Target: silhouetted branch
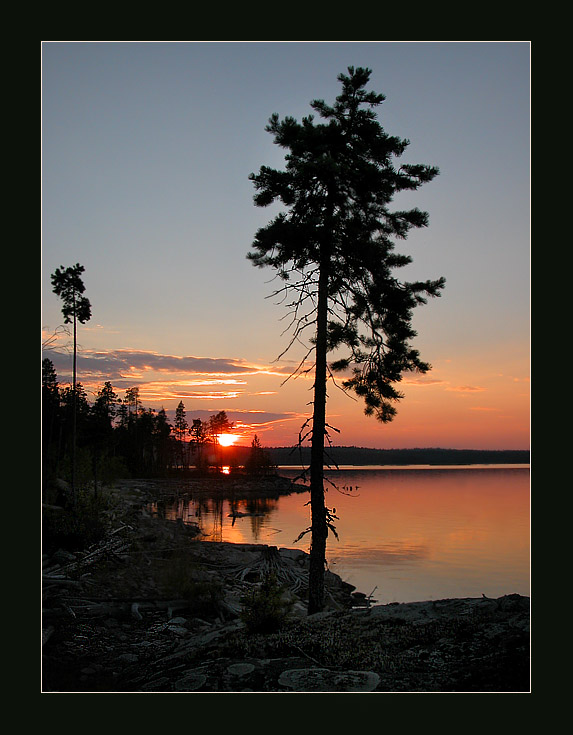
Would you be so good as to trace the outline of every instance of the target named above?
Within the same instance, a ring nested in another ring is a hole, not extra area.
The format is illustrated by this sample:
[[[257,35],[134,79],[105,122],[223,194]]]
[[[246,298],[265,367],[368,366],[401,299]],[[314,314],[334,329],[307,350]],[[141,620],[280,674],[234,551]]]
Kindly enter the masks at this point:
[[[70,329],[63,325],[59,325],[53,333],[42,342],[42,350],[55,350],[54,343],[58,341],[61,335],[64,334],[69,337],[71,337]],[[72,348],[68,345],[63,345],[60,347],[70,354]]]

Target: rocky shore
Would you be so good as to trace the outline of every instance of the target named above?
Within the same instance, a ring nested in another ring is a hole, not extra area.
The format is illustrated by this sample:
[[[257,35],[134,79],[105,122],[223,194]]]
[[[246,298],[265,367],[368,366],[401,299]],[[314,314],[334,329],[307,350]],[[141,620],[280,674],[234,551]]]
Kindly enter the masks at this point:
[[[199,541],[195,526],[162,520],[148,512],[149,502],[157,499],[158,483],[120,482],[113,490],[115,501],[106,537],[86,550],[72,552],[61,547],[43,556],[42,692],[169,692],[274,693],[317,692],[530,692],[529,598],[511,594],[494,600],[484,597],[375,605],[333,573],[327,572],[327,605],[324,612],[308,617],[304,598],[309,557],[302,551],[266,546]],[[245,598],[270,571],[282,586],[284,607],[289,613],[278,629],[267,633],[250,630],[244,620]],[[269,478],[265,483],[253,480],[252,492],[285,493],[294,491],[289,480]]]

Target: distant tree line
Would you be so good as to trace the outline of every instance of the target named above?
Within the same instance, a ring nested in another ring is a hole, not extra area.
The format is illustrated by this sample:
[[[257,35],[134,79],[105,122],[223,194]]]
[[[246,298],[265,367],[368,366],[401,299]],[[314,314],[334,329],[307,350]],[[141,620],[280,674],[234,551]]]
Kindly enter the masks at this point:
[[[91,403],[81,382],[76,382],[75,389],[70,385],[60,385],[52,360],[45,358],[42,363],[42,454],[44,487],[56,478],[71,479],[74,436],[76,448],[76,468],[78,483],[92,483],[97,490],[98,485],[120,477],[155,477],[190,469],[207,472],[210,467],[221,468],[223,451],[218,442],[220,435],[232,430],[233,425],[222,410],[205,421],[198,418],[188,423],[183,402],[178,404],[173,425],[169,420],[165,410],[156,410],[142,406],[138,387],[128,388],[122,398],[115,392],[110,382],[105,382]],[[258,458],[262,450],[255,436],[257,445],[251,453]]]
[[[477,464],[528,464],[530,460],[530,450],[488,450],[466,449],[429,448],[393,449],[379,449],[351,446],[331,446],[324,461],[331,467],[346,465],[452,465]],[[310,460],[310,448],[271,447],[268,450],[273,462],[279,465],[307,466]]]
[[[174,422],[170,423],[164,408],[158,411],[142,406],[138,387],[127,388],[123,398],[119,397],[109,382],[105,382],[91,403],[81,382],[76,382],[75,397],[72,385],[60,385],[52,360],[45,358],[42,363],[42,465],[44,486],[56,478],[71,479],[74,401],[76,414],[77,472],[79,481],[97,486],[120,477],[158,477],[189,470],[208,472],[210,468],[221,469],[223,462],[235,468],[242,467],[250,474],[264,474],[275,469],[276,465],[309,466],[310,447],[279,447],[263,448],[256,435],[249,447],[225,447],[223,456],[218,440],[220,435],[232,431],[233,427],[224,410],[216,413],[206,421],[196,418],[189,423],[182,400],[176,409]],[[326,461],[332,467],[339,465],[438,465],[530,463],[529,450],[485,450],[428,448],[390,449],[332,446]]]

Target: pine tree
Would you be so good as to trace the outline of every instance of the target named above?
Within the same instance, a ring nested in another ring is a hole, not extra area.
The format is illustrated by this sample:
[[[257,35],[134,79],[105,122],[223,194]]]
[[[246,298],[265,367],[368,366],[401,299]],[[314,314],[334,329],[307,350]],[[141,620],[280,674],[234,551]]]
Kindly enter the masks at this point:
[[[61,423],[60,393],[56,371],[51,359],[45,358],[42,361],[42,450],[43,482],[47,483],[50,478],[51,473],[55,471],[59,457],[59,443]]]
[[[268,452],[263,448],[257,435],[255,434],[251,443],[251,447],[245,463],[245,468],[248,474],[267,474],[273,466]]]
[[[181,463],[184,464],[184,449],[185,435],[189,427],[186,418],[185,406],[181,400],[176,409],[174,427],[179,440]]]
[[[92,409],[94,415],[102,424],[107,430],[111,429],[113,425],[113,420],[117,412],[118,396],[114,391],[111,382],[106,381],[103,387],[99,390]]]
[[[170,447],[172,426],[169,422],[165,409],[162,406],[156,417],[154,432],[157,449],[157,460],[160,470],[164,473],[171,465],[171,456]]]
[[[403,396],[395,387],[406,371],[427,372],[431,367],[409,343],[416,334],[412,327],[412,309],[426,302],[426,296],[439,296],[445,279],[420,282],[400,282],[392,271],[411,262],[411,257],[394,253],[394,239],[405,239],[411,229],[428,226],[428,215],[417,208],[405,211],[390,211],[388,206],[397,192],[417,189],[440,173],[434,166],[404,164],[396,168],[393,161],[402,155],[410,142],[384,133],[374,109],[384,101],[384,95],[365,91],[372,70],[348,67],[348,73],[337,76],[343,88],[332,107],[317,99],[310,104],[324,122],[315,123],[313,114],[299,121],[273,113],[266,128],[279,146],[287,150],[285,171],[262,166],[257,174],[249,175],[256,189],[254,204],[264,207],[279,201],[286,207],[267,226],[258,230],[248,257],[257,267],[272,266],[285,284],[275,292],[287,298],[292,319],[292,339],[286,350],[310,333],[308,350],[300,365],[302,371],[307,358],[314,354],[314,385],[310,471],[311,511],[311,536],[308,614],[324,609],[324,576],[327,533],[334,517],[325,505],[324,466],[326,423],[327,380],[336,371],[343,372],[343,388],[364,398],[366,414],[388,423],[397,414],[395,405]],[[326,361],[328,353],[336,353],[330,364]]]
[[[198,469],[205,470],[204,466],[203,447],[207,440],[208,434],[208,424],[198,418],[193,420],[190,431],[192,448],[196,454],[195,465]]]
[[[221,456],[221,448],[219,442],[220,435],[230,432],[234,426],[229,420],[225,411],[223,410],[214,415],[210,416],[208,424],[208,429],[211,440],[213,444],[213,451],[215,459],[215,465],[219,471],[221,464],[220,460]]]
[[[64,318],[64,323],[73,323],[73,425],[72,456],[72,473],[71,480],[72,492],[75,502],[75,476],[76,454],[76,392],[77,370],[76,366],[77,356],[77,321],[84,325],[91,317],[91,305],[88,299],[83,295],[85,288],[81,276],[85,268],[78,263],[76,265],[66,268],[60,266],[51,276],[53,292],[63,300],[62,311]]]

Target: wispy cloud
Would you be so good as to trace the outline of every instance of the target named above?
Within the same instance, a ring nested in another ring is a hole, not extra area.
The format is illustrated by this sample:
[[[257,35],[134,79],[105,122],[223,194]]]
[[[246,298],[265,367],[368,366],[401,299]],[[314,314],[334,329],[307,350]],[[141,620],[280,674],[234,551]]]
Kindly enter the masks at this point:
[[[143,380],[148,373],[168,373],[184,376],[209,376],[209,378],[257,375],[275,375],[282,376],[288,374],[288,370],[281,367],[255,364],[240,358],[222,358],[167,355],[155,352],[124,349],[107,351],[83,350],[78,354],[77,362],[78,370],[85,380],[90,379],[95,380],[103,378],[110,381],[135,380]],[[69,354],[56,350],[51,350],[49,356],[58,372],[68,373],[70,369]]]
[[[302,414],[295,412],[272,412],[252,410],[242,410],[226,409],[226,413],[228,418],[234,425],[233,431],[241,436],[246,437],[256,434],[263,435],[277,427],[293,421],[303,422],[306,417]],[[186,412],[192,418],[199,418],[205,422],[212,415],[215,409],[193,409]],[[168,415],[174,412],[167,411]]]
[[[186,400],[198,400],[233,399],[239,397],[240,391],[209,391],[205,392],[181,391],[158,391],[145,385],[140,392],[142,400],[156,400],[166,401],[171,399]]]
[[[487,389],[481,386],[462,385],[460,386],[452,386],[445,389],[451,391],[457,392],[468,393],[483,392]]]
[[[448,382],[438,378],[428,377],[424,376],[418,377],[413,377],[409,376],[404,377],[401,383],[403,385],[425,387],[430,386],[440,386],[447,385]]]
[[[122,349],[110,351],[82,349],[77,358],[78,379],[89,394],[95,395],[105,382],[110,381],[117,392],[135,386],[139,387],[142,401],[155,404],[172,401],[233,401],[247,395],[274,395],[276,391],[259,391],[252,393],[248,390],[248,381],[258,376],[283,377],[290,372],[290,368],[260,364],[234,357],[224,358],[216,357],[178,356],[149,351]],[[61,384],[71,380],[72,364],[71,356],[68,350],[64,350],[50,342],[49,347],[45,353],[53,363]]]
[[[421,388],[433,387],[437,385],[448,385],[448,381],[428,375],[421,375],[418,373],[405,372],[399,385],[406,385]]]

